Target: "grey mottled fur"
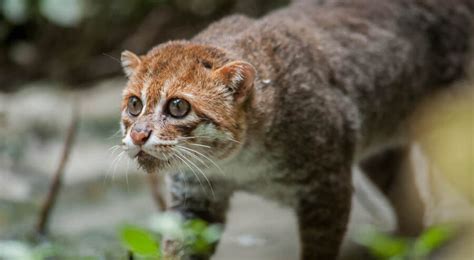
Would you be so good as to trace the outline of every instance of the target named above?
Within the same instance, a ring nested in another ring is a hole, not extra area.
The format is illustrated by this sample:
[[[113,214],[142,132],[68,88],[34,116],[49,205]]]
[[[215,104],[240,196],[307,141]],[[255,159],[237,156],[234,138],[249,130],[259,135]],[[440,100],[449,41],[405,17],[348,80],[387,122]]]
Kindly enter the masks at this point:
[[[301,259],[335,259],[346,228],[351,202],[351,166],[374,146],[385,144],[403,127],[402,123],[420,99],[462,75],[468,50],[468,38],[472,35],[474,0],[328,0],[324,1],[300,1],[257,20],[241,16],[232,16],[215,23],[190,41],[219,47],[225,50],[230,58],[248,61],[257,69],[258,77],[254,85],[254,94],[246,111],[249,123],[243,150],[231,160],[219,163],[226,173],[226,177],[209,172],[215,196],[199,187],[200,183],[189,175],[176,173],[169,176],[172,199],[172,208],[188,217],[200,217],[210,222],[224,223],[230,197],[235,190],[246,190],[279,201],[295,210],[298,219],[301,243]],[[193,256],[204,259],[209,256]]]

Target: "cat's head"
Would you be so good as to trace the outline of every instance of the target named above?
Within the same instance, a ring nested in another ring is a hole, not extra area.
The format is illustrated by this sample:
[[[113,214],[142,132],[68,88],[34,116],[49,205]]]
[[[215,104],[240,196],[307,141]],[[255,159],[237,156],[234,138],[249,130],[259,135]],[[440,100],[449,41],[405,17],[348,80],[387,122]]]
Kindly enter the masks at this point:
[[[170,42],[156,47],[144,56],[138,56],[128,51],[122,53],[122,64],[129,81],[123,92],[121,123],[123,138],[122,143],[129,156],[137,159],[140,165],[149,171],[180,165],[190,167],[199,164],[212,164],[210,160],[228,158],[239,149],[245,137],[246,123],[245,107],[252,95],[255,76],[255,68],[247,62],[229,59],[224,51],[213,47],[185,42]]]

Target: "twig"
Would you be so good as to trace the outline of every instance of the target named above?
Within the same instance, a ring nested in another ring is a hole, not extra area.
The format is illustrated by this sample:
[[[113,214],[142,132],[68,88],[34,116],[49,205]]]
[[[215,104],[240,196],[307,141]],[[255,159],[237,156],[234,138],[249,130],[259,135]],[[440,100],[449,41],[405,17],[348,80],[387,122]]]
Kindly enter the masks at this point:
[[[152,194],[153,200],[154,198],[155,203],[160,211],[165,211],[167,207],[166,202],[162,195],[162,194],[159,190],[160,185],[161,187],[161,179],[159,178],[158,177],[156,173],[150,173],[146,174],[148,175],[150,187]]]
[[[44,236],[48,234],[48,227],[49,217],[53,207],[54,207],[60,188],[61,188],[64,169],[67,163],[74,139],[79,119],[77,105],[74,105],[73,110],[72,117],[67,134],[64,145],[60,161],[55,173],[52,181],[49,187],[48,195],[42,205],[40,212],[39,218],[37,223],[36,230],[37,234]]]

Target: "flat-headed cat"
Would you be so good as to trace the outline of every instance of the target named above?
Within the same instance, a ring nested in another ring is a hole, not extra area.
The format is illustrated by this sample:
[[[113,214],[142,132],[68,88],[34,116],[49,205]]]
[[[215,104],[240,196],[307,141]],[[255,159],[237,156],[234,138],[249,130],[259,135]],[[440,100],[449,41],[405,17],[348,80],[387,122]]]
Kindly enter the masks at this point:
[[[294,209],[298,222],[301,245],[301,259],[335,259],[345,232],[351,205],[351,167],[374,148],[390,143],[403,127],[404,120],[419,100],[462,75],[472,30],[474,5],[472,0],[327,0],[323,1],[298,1],[258,19],[241,16],[231,16],[213,24],[189,41],[173,41],[160,44],[141,57],[127,51],[122,54],[122,62],[129,81],[123,93],[122,116],[123,148],[147,171],[167,175],[172,200],[169,208],[187,218],[198,217],[212,223],[224,223],[233,191],[243,190],[267,197]],[[210,256],[200,255],[199,260]]]

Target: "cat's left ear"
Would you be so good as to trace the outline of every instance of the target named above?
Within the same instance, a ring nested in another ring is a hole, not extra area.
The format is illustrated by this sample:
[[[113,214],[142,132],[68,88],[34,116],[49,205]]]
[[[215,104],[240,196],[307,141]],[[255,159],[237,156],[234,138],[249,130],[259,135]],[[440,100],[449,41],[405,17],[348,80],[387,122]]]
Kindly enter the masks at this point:
[[[121,63],[124,71],[127,77],[131,77],[134,73],[140,64],[141,63],[141,59],[135,54],[127,50],[122,52],[121,57]]]
[[[226,64],[215,72],[224,82],[228,88],[232,93],[234,99],[237,103],[241,103],[245,100],[249,93],[251,93],[256,75],[256,71],[254,67],[250,64],[244,61],[234,61]]]

